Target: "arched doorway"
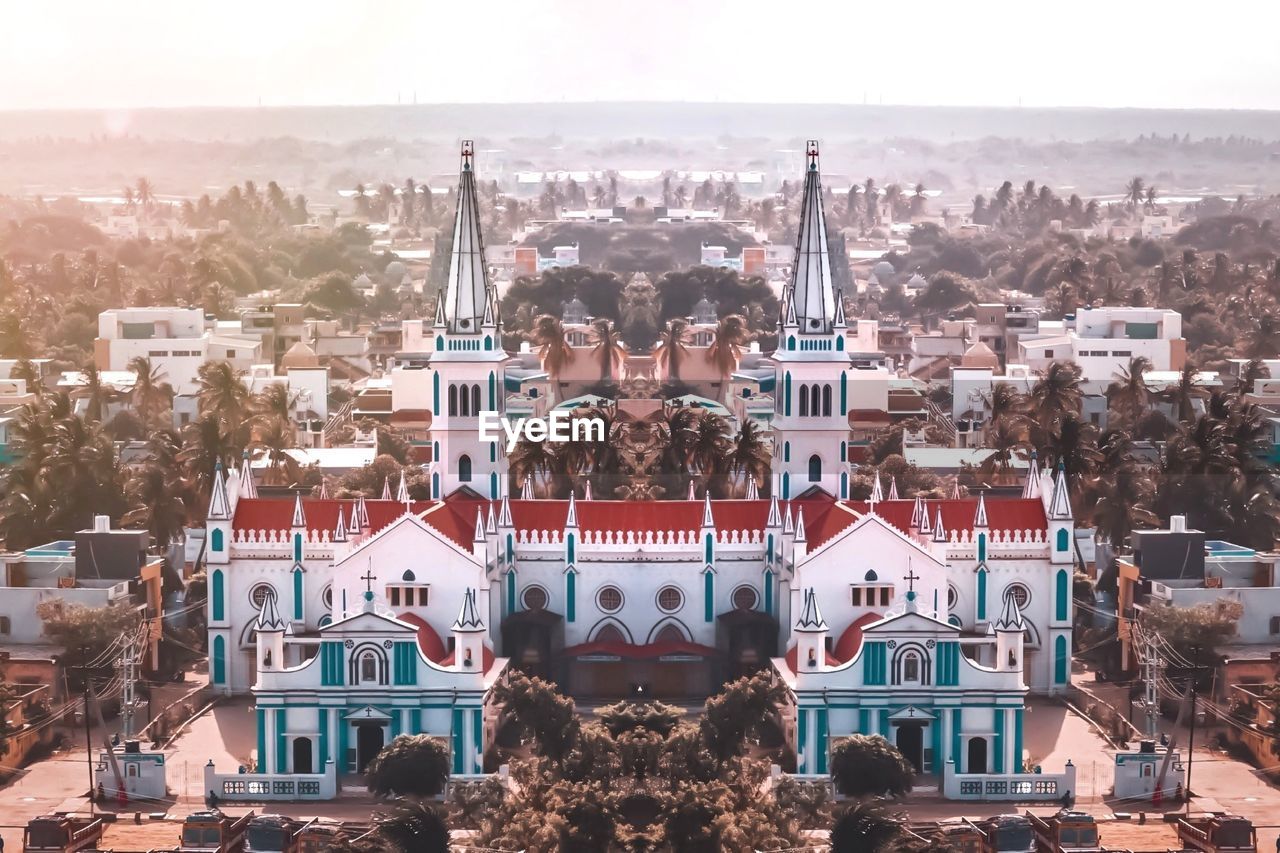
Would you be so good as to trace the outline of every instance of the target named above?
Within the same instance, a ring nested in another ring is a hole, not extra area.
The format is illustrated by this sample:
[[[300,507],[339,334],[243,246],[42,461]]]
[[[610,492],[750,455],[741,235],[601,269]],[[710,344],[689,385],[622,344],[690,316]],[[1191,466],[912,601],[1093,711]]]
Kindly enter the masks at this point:
[[[382,725],[370,724],[357,725],[357,772],[364,772],[367,765],[382,749],[384,745],[384,731]]]
[[[298,737],[293,740],[293,773],[300,774],[309,774],[314,772],[313,761],[313,748],[311,739],[306,737]]]
[[[905,724],[898,726],[896,745],[899,751],[913,766],[917,772],[922,772],[923,764],[923,724]]]
[[[967,750],[968,752],[965,773],[987,773],[987,740],[982,737],[969,738]]]

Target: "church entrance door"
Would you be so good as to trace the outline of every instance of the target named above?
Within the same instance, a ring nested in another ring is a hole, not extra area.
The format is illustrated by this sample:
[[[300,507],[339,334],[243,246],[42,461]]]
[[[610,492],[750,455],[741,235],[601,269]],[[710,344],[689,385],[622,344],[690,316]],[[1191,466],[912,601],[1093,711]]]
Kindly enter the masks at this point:
[[[382,749],[384,745],[384,729],[382,725],[366,724],[357,725],[357,772],[363,773],[367,765]]]
[[[898,726],[896,745],[899,751],[914,767],[918,773],[923,771],[923,759],[924,729],[923,724],[917,724],[906,723]]]
[[[982,737],[973,737],[968,740],[968,759],[966,773],[987,773],[987,740]]]
[[[299,737],[294,739],[293,746],[293,772],[299,774],[308,774],[313,773],[312,740],[306,737]]]

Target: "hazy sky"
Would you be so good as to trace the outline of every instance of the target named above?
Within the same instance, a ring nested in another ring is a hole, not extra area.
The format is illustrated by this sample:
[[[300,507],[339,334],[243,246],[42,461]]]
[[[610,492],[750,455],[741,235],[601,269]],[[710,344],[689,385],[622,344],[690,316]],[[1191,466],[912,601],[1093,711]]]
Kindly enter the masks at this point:
[[[429,102],[653,100],[1061,106],[1070,105],[1280,109],[1279,3],[1268,0],[1219,0],[1212,2],[1129,0],[881,0],[876,3],[775,0],[331,0],[0,0],[0,109],[225,105],[355,104]]]

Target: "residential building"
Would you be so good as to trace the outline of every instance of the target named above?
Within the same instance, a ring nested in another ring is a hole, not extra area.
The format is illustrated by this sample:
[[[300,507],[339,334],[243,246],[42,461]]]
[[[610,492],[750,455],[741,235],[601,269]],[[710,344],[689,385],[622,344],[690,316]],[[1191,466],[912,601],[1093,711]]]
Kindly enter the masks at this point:
[[[262,361],[262,341],[256,337],[225,334],[207,329],[203,312],[199,309],[167,307],[109,309],[100,313],[98,336],[94,343],[95,363],[100,371],[127,371],[131,360],[136,357],[149,358],[153,369],[159,368],[163,380],[171,384],[178,394],[192,393],[198,388],[196,380],[200,366],[209,360],[226,360],[239,370],[245,370]]]

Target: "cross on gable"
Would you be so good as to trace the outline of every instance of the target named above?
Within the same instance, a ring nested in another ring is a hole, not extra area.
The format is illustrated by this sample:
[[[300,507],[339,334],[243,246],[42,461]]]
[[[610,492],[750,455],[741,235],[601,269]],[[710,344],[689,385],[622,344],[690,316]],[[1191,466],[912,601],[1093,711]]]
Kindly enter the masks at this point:
[[[916,575],[913,570],[909,568],[909,570],[905,577],[909,585],[909,591],[914,592],[914,581],[921,579],[920,576]]]
[[[373,575],[370,567],[366,574],[359,579],[366,581],[367,592],[372,593],[372,583],[377,577]]]

